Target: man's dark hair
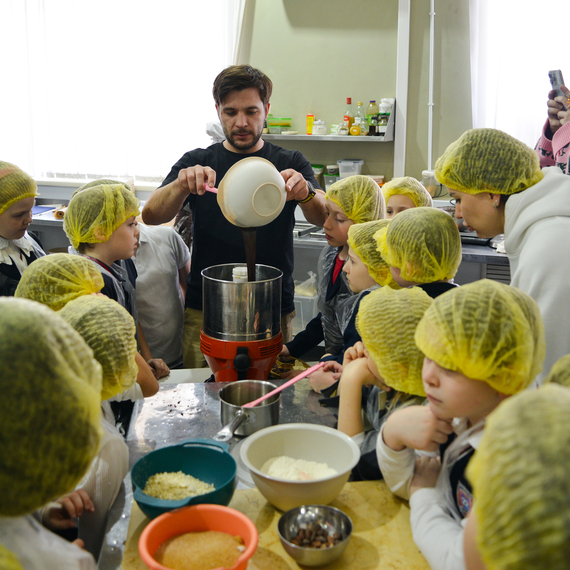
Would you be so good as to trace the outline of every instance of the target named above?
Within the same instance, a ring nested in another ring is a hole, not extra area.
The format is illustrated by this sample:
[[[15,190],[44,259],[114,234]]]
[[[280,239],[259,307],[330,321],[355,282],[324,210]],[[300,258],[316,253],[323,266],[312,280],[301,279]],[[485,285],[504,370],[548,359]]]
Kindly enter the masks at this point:
[[[213,96],[216,104],[221,106],[229,92],[236,90],[239,91],[250,88],[254,88],[258,90],[260,98],[264,105],[268,104],[272,91],[272,82],[263,72],[248,65],[233,65],[225,69],[216,77],[213,87]]]

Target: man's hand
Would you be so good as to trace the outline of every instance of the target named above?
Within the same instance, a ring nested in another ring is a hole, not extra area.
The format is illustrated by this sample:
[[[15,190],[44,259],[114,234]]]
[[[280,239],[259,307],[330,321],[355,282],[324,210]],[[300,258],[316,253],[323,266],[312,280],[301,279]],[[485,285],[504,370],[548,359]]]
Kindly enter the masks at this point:
[[[203,195],[206,191],[203,186],[206,184],[211,187],[214,187],[216,182],[216,172],[211,168],[198,165],[178,171],[178,180],[177,178],[181,190],[185,195],[194,194]]]
[[[440,444],[445,443],[453,430],[450,420],[439,419],[433,414],[428,406],[410,406],[400,409],[391,414],[386,421],[383,430],[383,438],[386,445],[395,451],[401,451],[406,448],[428,451],[437,451]]]
[[[151,369],[156,379],[159,379],[167,376],[170,374],[170,370],[166,363],[162,359],[158,358],[154,358],[147,361],[147,363]]]
[[[292,169],[288,169],[280,172],[285,181],[287,194],[287,201],[294,200],[302,201],[308,197],[309,191],[306,179],[300,173]]]
[[[85,511],[94,512],[95,508],[88,494],[82,488],[73,492],[63,496],[58,499],[47,509],[42,518],[42,524],[52,530],[61,530],[73,528],[75,527],[74,519],[82,516]]]
[[[441,468],[441,463],[440,459],[427,456],[417,457],[416,461],[414,475],[410,485],[410,496],[414,494],[417,490],[424,488],[432,488],[436,486],[437,481]]]

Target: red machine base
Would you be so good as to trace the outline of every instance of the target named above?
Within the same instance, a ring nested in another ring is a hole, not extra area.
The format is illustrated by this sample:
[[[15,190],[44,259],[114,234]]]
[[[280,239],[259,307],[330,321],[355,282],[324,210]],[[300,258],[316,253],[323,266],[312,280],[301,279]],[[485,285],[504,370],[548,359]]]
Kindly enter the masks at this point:
[[[215,377],[216,382],[225,382],[241,380],[267,380],[270,372],[282,348],[282,333],[268,340],[241,342],[237,341],[226,341],[212,338],[201,331],[200,348]]]

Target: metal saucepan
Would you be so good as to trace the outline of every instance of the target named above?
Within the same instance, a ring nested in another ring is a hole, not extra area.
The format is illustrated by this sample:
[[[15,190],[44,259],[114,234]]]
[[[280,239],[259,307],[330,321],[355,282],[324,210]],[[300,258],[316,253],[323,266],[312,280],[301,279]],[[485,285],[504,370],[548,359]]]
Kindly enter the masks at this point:
[[[276,389],[277,386],[269,382],[253,380],[244,380],[230,383],[219,391],[221,410],[221,423],[225,426],[212,438],[217,441],[228,442],[234,435],[247,436],[263,428],[278,424],[279,418],[280,393],[277,393],[252,409],[243,409],[242,406]]]

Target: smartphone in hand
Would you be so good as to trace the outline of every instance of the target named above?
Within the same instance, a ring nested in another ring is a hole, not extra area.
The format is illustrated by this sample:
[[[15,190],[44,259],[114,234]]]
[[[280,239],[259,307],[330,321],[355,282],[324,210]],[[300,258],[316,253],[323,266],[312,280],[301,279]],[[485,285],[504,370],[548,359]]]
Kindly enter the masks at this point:
[[[548,72],[552,89],[556,92],[556,96],[561,96],[567,98],[565,94],[560,88],[561,85],[564,85],[564,81],[561,70],[552,70]],[[566,106],[563,104],[564,110],[566,110]]]

